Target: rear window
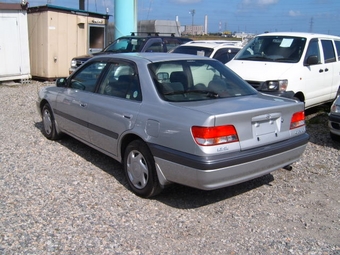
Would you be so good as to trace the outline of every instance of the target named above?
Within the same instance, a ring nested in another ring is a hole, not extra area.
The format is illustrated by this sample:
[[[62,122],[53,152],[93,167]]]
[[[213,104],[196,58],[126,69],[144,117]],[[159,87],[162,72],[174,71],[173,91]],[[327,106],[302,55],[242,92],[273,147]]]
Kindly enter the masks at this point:
[[[204,47],[192,46],[180,46],[176,48],[171,52],[174,53],[178,53],[185,54],[196,55],[210,57],[213,51],[213,49]]]
[[[206,59],[208,60],[192,60],[170,61],[160,62],[149,64],[149,70],[160,97],[164,100],[174,102],[181,102],[205,100],[216,100],[221,98],[234,97],[238,97],[255,94],[258,92],[219,61]]]

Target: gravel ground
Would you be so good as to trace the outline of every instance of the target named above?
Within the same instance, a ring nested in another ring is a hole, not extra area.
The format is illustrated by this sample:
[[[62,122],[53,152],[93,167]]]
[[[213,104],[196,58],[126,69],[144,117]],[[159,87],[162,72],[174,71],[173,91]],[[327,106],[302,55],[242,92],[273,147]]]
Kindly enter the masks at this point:
[[[31,84],[5,86],[0,84],[0,227],[0,254],[270,254],[340,254],[340,189],[339,185],[340,153],[340,143],[333,142],[329,137],[327,126],[327,115],[324,110],[319,108],[309,112],[307,129],[311,137],[306,151],[300,161],[294,164],[292,172],[281,169],[261,178],[238,185],[214,191],[202,191],[174,184],[154,199],[143,199],[134,195],[128,188],[120,164],[108,157],[69,137],[57,142],[46,140],[41,132],[42,123],[35,107],[36,91],[47,83],[32,82]]]

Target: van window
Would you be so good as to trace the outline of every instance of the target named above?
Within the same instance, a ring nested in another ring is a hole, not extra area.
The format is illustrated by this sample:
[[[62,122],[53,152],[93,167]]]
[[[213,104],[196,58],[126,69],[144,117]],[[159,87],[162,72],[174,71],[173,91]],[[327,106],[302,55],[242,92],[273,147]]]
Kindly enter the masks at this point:
[[[335,43],[337,53],[337,57],[340,62],[340,41],[334,41]]]
[[[321,40],[322,45],[323,47],[324,59],[325,63],[329,63],[334,62],[336,61],[335,56],[334,48],[333,45],[332,40]]]
[[[312,39],[309,44],[306,55],[305,60],[305,61],[309,58],[307,57],[313,56],[317,56],[320,64],[320,51],[318,41],[318,39]]]

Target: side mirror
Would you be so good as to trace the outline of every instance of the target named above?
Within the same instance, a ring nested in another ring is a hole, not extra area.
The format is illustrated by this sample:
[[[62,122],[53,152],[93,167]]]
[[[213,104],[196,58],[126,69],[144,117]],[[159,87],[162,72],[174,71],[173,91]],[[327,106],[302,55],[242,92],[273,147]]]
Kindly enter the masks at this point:
[[[65,78],[58,78],[56,81],[56,86],[59,87],[66,87],[67,81],[67,79]]]
[[[318,56],[314,55],[312,55],[308,57],[305,63],[306,66],[314,65],[319,63]]]

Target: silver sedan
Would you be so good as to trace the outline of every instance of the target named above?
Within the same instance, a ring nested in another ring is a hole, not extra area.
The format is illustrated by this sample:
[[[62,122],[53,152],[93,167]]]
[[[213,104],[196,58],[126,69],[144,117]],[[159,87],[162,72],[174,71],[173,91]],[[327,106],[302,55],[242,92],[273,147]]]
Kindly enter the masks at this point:
[[[154,53],[129,53],[125,54],[105,55],[92,58],[67,78],[61,78],[56,81],[56,86],[42,88],[38,96],[37,105],[42,117],[44,135],[51,140],[59,139],[66,133],[122,163],[129,186],[134,193],[142,197],[156,196],[167,184],[178,183],[200,189],[209,190],[225,187],[259,177],[296,162],[304,152],[309,137],[306,132],[303,103],[288,99],[266,95],[259,93],[219,61],[203,57],[180,54]]]

